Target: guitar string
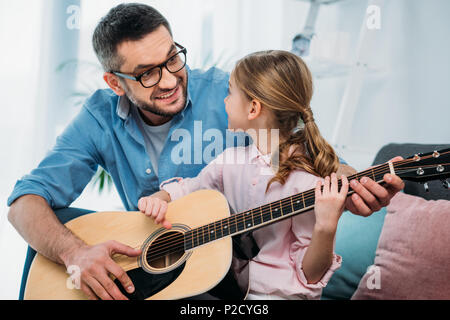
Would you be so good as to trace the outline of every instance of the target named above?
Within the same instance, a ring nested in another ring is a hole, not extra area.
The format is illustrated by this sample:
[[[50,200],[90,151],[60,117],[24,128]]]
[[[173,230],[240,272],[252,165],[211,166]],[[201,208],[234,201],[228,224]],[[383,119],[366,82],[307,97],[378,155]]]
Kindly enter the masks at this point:
[[[255,213],[251,211],[257,211],[257,208],[254,208],[254,209],[235,215],[236,225],[239,223],[243,223],[248,215],[250,212],[254,215],[250,218],[247,218],[248,220],[252,219],[253,220]],[[261,216],[261,223],[265,222],[264,216],[265,217],[269,217],[265,214],[270,213],[270,209],[264,211],[260,209],[264,206],[260,206],[262,207],[259,207],[260,212],[256,213],[256,214]],[[180,234],[170,237],[168,237],[164,240],[171,241],[177,239],[182,240],[185,234],[179,233]],[[279,208],[283,207],[283,202],[285,202],[284,205],[287,205],[287,202],[291,202],[291,197],[289,197],[279,201],[281,205]],[[216,224],[220,224],[223,225],[221,220],[220,220],[210,224],[210,225],[216,229],[214,230],[218,230]],[[373,171],[377,173],[377,174],[383,171],[383,170],[379,171],[383,165],[379,166],[371,169],[378,169]],[[190,235],[185,240],[188,242],[192,242],[191,235],[194,236],[192,231],[191,229]],[[147,257],[151,254],[156,254],[158,250],[149,250]],[[419,168],[419,166],[415,167],[403,168],[403,170],[408,169],[408,170]],[[203,239],[205,236],[203,228],[206,226],[203,226],[201,231]],[[169,247],[165,246],[167,247],[160,247],[158,248],[163,250],[169,248],[174,248],[169,246]],[[199,239],[200,234],[200,230],[198,230],[197,235],[197,239]],[[175,243],[178,245],[177,248],[182,244],[184,247],[184,240],[183,243]],[[162,246],[164,241],[162,241],[157,244]],[[311,200],[311,197],[308,196],[305,200]],[[404,163],[412,162],[414,161],[406,161],[405,159]],[[219,238],[221,238],[224,236],[219,236],[218,238],[212,239],[215,240]],[[297,195],[298,199],[302,198],[301,196]],[[208,241],[207,241],[203,243],[209,242],[212,240],[210,238]],[[286,213],[289,214],[295,211],[295,210],[290,212]],[[283,215],[283,214],[279,216],[276,218],[284,216]],[[238,215],[242,215],[242,217],[237,217]],[[426,166],[422,166],[420,167],[426,168]],[[304,194],[308,193],[312,193],[310,192],[305,192]],[[339,179],[338,183],[342,182]],[[155,249],[158,246],[154,246]],[[427,165],[430,166],[434,166],[432,165]],[[301,210],[302,209],[298,209],[296,210]],[[238,220],[239,218],[239,222],[237,222]],[[209,235],[208,233],[208,237],[209,239]],[[200,241],[196,242],[200,243]],[[254,226],[255,224],[251,225]]]
[[[158,253],[158,250],[171,249],[175,246],[164,246],[164,242],[168,242],[169,241],[173,243],[174,240],[182,240],[182,242],[175,243],[176,248],[184,247],[184,242],[192,242],[194,236],[193,233],[194,229],[189,232],[185,233],[179,233],[176,235],[164,238],[164,241],[159,242],[156,246],[151,246],[156,250],[148,250],[147,257],[151,255],[153,256]],[[233,214],[236,226],[236,229],[238,229],[237,224],[241,223],[245,223],[245,219],[254,221],[255,214],[256,215],[261,216],[261,223],[266,222],[264,218],[268,218],[268,212],[272,217],[272,213],[271,209],[266,208],[263,210],[261,208],[268,205],[264,205],[259,207],[259,213],[257,208],[256,208],[234,215]],[[293,196],[279,200],[280,206],[275,208],[279,204],[274,205],[274,208],[282,209],[282,207],[289,204],[293,205],[292,201],[296,201],[303,198],[303,196],[298,194]],[[210,226],[215,229],[213,232],[220,230],[218,224],[223,225],[224,219],[223,219],[201,227],[201,231],[198,227],[197,238],[199,240],[200,232],[203,239],[205,238],[205,234],[203,228]],[[373,174],[378,174],[384,171],[386,165],[386,163],[354,175],[358,178],[358,175],[363,176],[367,173],[369,173],[365,171],[373,171]],[[312,189],[305,192],[302,194],[306,195],[305,202],[313,199],[312,194],[313,192],[315,195],[315,189]],[[409,162],[415,162],[415,159],[406,159],[404,160],[393,163],[397,165],[405,164]],[[343,183],[339,178],[338,185]],[[214,240],[221,238],[224,236],[220,236]],[[287,214],[293,213],[295,211],[288,212]],[[282,214],[276,218],[281,217],[285,214]],[[203,243],[211,242],[209,238],[209,240]],[[161,257],[165,255],[170,253],[164,253]],[[410,168],[403,168],[403,170],[408,169],[412,169]],[[189,233],[189,234],[186,238],[183,237]],[[206,234],[208,239],[210,234]],[[269,205],[276,203],[277,202],[273,202]],[[420,167],[426,168],[426,166],[422,166]],[[302,208],[296,210],[300,210],[308,206]],[[254,222],[251,226],[255,226]],[[157,257],[150,260],[160,258]],[[414,169],[419,167],[420,166],[414,167]],[[225,219],[233,218],[229,217]],[[229,219],[227,222],[231,222]],[[185,241],[182,239],[185,238]],[[198,240],[197,243],[200,243]],[[352,176],[348,177],[351,178]]]
[[[268,217],[267,213],[271,213],[270,209],[266,210],[265,211],[261,210],[262,206],[258,208],[260,212],[256,213],[252,211],[259,211],[255,208],[251,210],[243,212],[244,215],[241,217],[237,217],[238,215],[242,215],[242,213],[237,215],[233,215],[235,216],[235,224],[242,223],[245,221],[246,217],[251,212],[253,216],[246,219],[250,220],[250,219],[254,220],[255,215],[257,215],[261,216],[261,222],[256,224],[251,224],[251,226],[259,225],[261,223],[266,222],[264,218]],[[205,234],[203,228],[206,226],[203,226],[201,232],[199,229],[197,232],[197,236],[195,237],[199,240],[195,241],[200,244],[201,240],[199,239],[200,233],[204,240]],[[217,229],[219,222],[223,226],[222,220],[220,220],[210,224],[210,226],[215,228],[214,232],[221,229]],[[287,203],[292,201],[288,197],[287,199],[283,199],[279,201],[281,205],[279,208],[283,206],[289,204]],[[180,233],[176,236],[174,236],[170,239],[169,238],[171,237],[168,237],[164,240],[168,240],[167,239],[172,240],[177,239],[177,238],[181,240],[185,234]],[[191,229],[190,235],[185,240],[188,242],[192,242],[194,236],[192,231]],[[407,169],[409,170],[419,168],[419,165],[415,167],[413,167],[403,168],[403,170]],[[207,234],[208,241],[206,241],[202,243],[201,244],[206,243],[211,241],[209,234]],[[151,249],[148,255],[157,253],[157,250],[153,250],[152,252]],[[163,250],[172,247],[159,247],[161,248],[158,248]],[[213,240],[215,240],[223,237],[223,235],[212,239]],[[307,197],[309,198],[305,198],[305,200],[312,200],[311,197]],[[162,241],[157,245],[162,245],[164,241]],[[297,211],[294,209],[295,210],[287,213],[288,214],[289,214],[295,211]],[[281,217],[285,214],[283,214],[275,218],[277,218]],[[227,232],[221,232],[227,236],[229,235],[225,233]],[[420,167],[425,168],[428,166],[420,166]],[[296,210],[301,210],[300,208]],[[427,165],[430,166],[434,166],[432,165]],[[297,198],[301,198],[300,196]],[[181,243],[177,243],[178,245]],[[158,246],[154,246],[155,248]],[[195,247],[196,245],[192,246]],[[233,233],[235,232],[230,232]]]

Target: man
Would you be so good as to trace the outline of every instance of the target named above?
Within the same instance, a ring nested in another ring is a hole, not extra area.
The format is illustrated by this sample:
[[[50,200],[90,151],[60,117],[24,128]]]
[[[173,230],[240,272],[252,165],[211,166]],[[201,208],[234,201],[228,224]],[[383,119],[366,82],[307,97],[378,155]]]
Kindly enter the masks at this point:
[[[11,208],[7,217],[32,248],[52,260],[65,266],[76,265],[81,268],[81,289],[90,299],[126,299],[108,275],[113,274],[130,294],[135,289],[129,277],[110,257],[115,253],[138,257],[140,251],[114,241],[91,246],[84,243],[60,223],[53,210],[69,206],[80,194],[100,165],[110,173],[126,210],[136,210],[139,197],[158,191],[160,182],[176,176],[187,177],[195,176],[205,164],[202,151],[209,144],[199,131],[212,130],[226,136],[227,120],[223,101],[227,93],[229,75],[215,68],[202,72],[189,70],[185,65],[186,49],[174,42],[168,22],[159,12],[149,6],[137,4],[123,4],[114,8],[99,23],[93,35],[93,47],[105,71],[104,79],[112,90],[99,90],[87,101],[80,113],[57,140],[55,147],[32,173],[18,181],[8,201]],[[388,204],[393,195],[403,188],[403,182],[397,176],[387,175],[388,186],[384,188],[368,178],[364,184],[356,181],[352,187],[357,193],[347,201],[347,208],[355,214],[367,216]],[[187,143],[192,150],[179,149],[180,140],[190,138]],[[210,156],[218,156],[214,150]]]

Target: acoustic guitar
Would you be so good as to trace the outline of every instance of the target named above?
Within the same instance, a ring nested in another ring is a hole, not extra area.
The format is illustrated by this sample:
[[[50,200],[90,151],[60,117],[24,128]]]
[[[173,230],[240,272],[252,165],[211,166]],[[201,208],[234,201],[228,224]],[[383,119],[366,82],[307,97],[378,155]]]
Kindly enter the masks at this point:
[[[174,225],[170,230],[161,227],[140,212],[98,212],[79,217],[67,223],[66,227],[87,243],[92,245],[111,240],[115,240],[133,247],[139,247],[143,250],[141,256],[132,258],[122,255],[113,256],[114,260],[125,270],[135,285],[136,290],[132,295],[128,294],[115,278],[116,283],[124,294],[131,299],[181,299],[197,295],[213,289],[225,276],[229,271],[232,259],[232,236],[256,229],[311,210],[314,206],[314,188],[301,193],[236,214],[230,215],[227,201],[221,193],[211,190],[201,190],[169,203],[166,218]],[[441,179],[447,189],[449,184],[445,179],[450,176],[450,148],[425,154],[417,154],[404,160],[382,164],[348,177],[349,181],[367,176],[382,185],[385,173],[392,173],[405,180],[420,182]],[[53,262],[38,253],[31,265],[25,291],[25,299],[87,299],[82,291],[75,289],[65,267]],[[350,187],[348,196],[354,192]]]

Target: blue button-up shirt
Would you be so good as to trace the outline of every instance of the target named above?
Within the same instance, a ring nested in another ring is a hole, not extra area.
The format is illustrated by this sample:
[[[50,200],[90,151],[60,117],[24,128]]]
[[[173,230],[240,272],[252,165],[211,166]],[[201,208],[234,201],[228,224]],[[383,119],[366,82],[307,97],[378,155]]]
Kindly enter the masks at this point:
[[[26,194],[35,194],[44,197],[53,209],[67,207],[78,197],[94,175],[99,165],[110,174],[126,210],[137,210],[138,199],[158,191],[160,183],[173,177],[195,177],[203,167],[230,145],[230,133],[227,129],[228,119],[223,101],[227,94],[229,74],[216,68],[212,68],[206,71],[188,69],[188,95],[186,105],[182,112],[172,119],[169,133],[159,158],[157,176],[146,151],[144,139],[136,120],[130,111],[130,101],[125,97],[119,97],[110,90],[99,90],[92,95],[75,118],[58,138],[54,147],[47,155],[37,168],[17,182],[12,193],[8,199],[8,206],[17,198]],[[235,139],[235,145],[243,143]]]

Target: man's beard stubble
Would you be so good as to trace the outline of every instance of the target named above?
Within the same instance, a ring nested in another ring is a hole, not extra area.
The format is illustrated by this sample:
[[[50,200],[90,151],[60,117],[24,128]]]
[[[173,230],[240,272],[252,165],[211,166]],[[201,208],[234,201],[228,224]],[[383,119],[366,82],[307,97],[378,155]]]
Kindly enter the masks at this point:
[[[180,113],[184,110],[186,104],[187,94],[187,84],[181,89],[183,90],[182,99],[183,100],[181,106],[179,110],[172,112],[168,112],[157,107],[155,103],[151,103],[140,100],[134,97],[126,83],[123,83],[123,87],[125,92],[125,94],[132,104],[133,103],[138,108],[162,117],[173,117]],[[181,85],[181,83],[177,85]]]

